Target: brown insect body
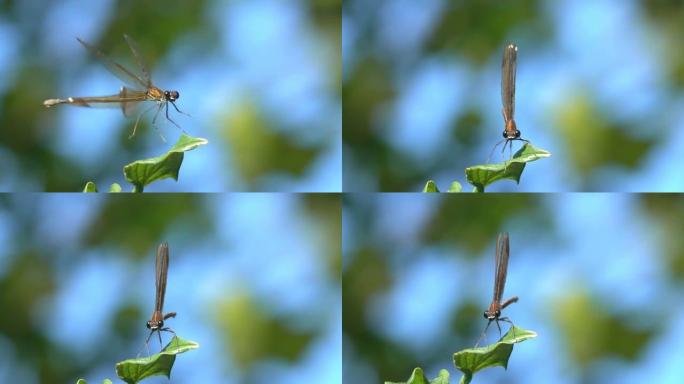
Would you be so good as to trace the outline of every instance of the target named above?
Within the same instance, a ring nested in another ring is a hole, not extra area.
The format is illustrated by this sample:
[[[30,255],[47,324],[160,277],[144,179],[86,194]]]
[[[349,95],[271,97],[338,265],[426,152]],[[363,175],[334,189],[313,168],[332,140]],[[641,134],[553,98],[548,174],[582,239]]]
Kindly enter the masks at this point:
[[[169,117],[168,106],[169,102],[180,114],[187,114],[179,110],[175,102],[179,97],[179,92],[174,90],[168,91],[163,90],[153,85],[151,79],[149,69],[140,55],[138,45],[127,35],[123,35],[137,63],[139,71],[134,71],[120,64],[116,63],[95,47],[78,38],[76,39],[90,52],[111,72],[133,88],[122,87],[119,93],[115,95],[86,97],[69,97],[65,99],[48,99],[43,102],[44,107],[51,107],[63,104],[85,107],[120,107],[125,116],[131,116],[136,106],[142,102],[148,101],[155,102],[138,115],[130,137],[134,136],[141,118],[156,106],[156,111],[152,120],[153,127],[158,117],[163,108],[166,119],[182,131],[182,129],[174,120]]]
[[[484,311],[484,317],[488,322],[478,342],[483,338],[488,328],[492,322],[496,322],[497,327],[501,333],[499,321],[512,322],[506,317],[501,317],[501,311],[511,304],[517,302],[520,298],[514,296],[502,302],[501,300],[505,286],[507,274],[507,269],[510,249],[509,242],[509,237],[508,233],[502,233],[497,238],[497,242],[495,258],[495,274],[493,296],[492,301],[487,310]]]
[[[502,154],[508,145],[512,153],[513,141],[520,141],[527,142],[529,141],[521,138],[521,133],[518,129],[514,119],[515,107],[515,97],[516,77],[517,57],[518,47],[514,44],[508,44],[504,49],[502,63],[501,89],[502,109],[502,113],[504,122],[503,139],[496,144],[492,150],[487,161],[488,162],[496,148],[503,143]]]
[[[163,315],[163,310],[169,263],[169,249],[167,243],[163,243],[158,246],[156,261],[156,273],[155,286],[156,290],[155,307],[150,320],[146,324],[147,328],[151,330],[150,334],[145,342],[148,343],[154,332],[158,332],[160,343],[161,345],[161,331],[167,331],[175,334],[175,332],[169,328],[164,326],[164,320],[176,316],[176,312],[170,312]]]

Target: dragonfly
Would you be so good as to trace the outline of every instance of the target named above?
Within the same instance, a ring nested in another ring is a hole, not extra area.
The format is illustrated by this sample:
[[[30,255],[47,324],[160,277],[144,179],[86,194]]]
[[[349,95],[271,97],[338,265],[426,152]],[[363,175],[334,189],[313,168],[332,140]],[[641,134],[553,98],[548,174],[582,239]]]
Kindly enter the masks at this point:
[[[497,242],[495,258],[495,278],[493,294],[493,299],[488,309],[484,311],[484,317],[488,322],[476,345],[476,347],[485,335],[488,328],[492,322],[496,322],[500,334],[502,332],[498,321],[504,321],[513,324],[508,317],[501,317],[501,311],[509,305],[518,301],[518,297],[514,296],[502,302],[502,298],[506,281],[510,247],[509,244],[509,233],[502,233],[497,238]]]
[[[508,144],[511,152],[512,152],[513,141],[521,141],[529,143],[529,141],[521,138],[521,131],[517,129],[516,123],[514,119],[515,105],[515,96],[517,57],[518,48],[515,44],[509,43],[504,49],[502,63],[501,91],[502,105],[502,112],[504,123],[504,129],[502,134],[504,139],[500,141],[495,145],[490,154],[490,158],[496,148],[503,143],[502,152],[503,154]]]
[[[141,118],[152,109],[157,108],[152,123],[156,130],[156,120],[163,108],[167,119],[183,132],[183,130],[174,120],[169,117],[169,104],[173,105],[177,112],[189,116],[187,113],[181,111],[176,104],[180,96],[179,92],[175,90],[163,90],[152,83],[150,72],[141,55],[137,44],[130,36],[123,34],[125,39],[132,53],[138,67],[139,71],[134,71],[114,61],[93,46],[79,38],[76,39],[111,72],[129,86],[122,86],[118,94],[106,96],[78,97],[69,97],[65,99],[48,99],[43,102],[44,107],[51,107],[63,104],[84,107],[99,107],[120,108],[125,116],[129,117],[136,111],[138,106],[143,102],[149,101],[154,103],[139,113],[129,139],[134,136]]]
[[[158,333],[160,344],[162,343],[161,332],[164,331],[176,334],[171,328],[164,326],[164,321],[170,318],[176,318],[176,312],[171,312],[164,314],[163,311],[169,262],[169,245],[165,242],[160,244],[157,250],[156,261],[156,273],[155,286],[156,290],[155,307],[150,320],[146,324],[151,331],[146,340],[146,346],[150,339],[155,332]]]

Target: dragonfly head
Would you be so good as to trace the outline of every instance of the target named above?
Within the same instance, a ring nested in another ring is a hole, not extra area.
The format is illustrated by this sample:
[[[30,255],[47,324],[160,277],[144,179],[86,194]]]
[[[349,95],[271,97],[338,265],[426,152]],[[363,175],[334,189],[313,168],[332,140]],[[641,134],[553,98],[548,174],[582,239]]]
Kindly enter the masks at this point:
[[[501,313],[501,311],[497,309],[498,310],[493,311],[487,310],[488,311],[484,311],[484,318],[491,321],[492,320],[497,319],[500,317]]]
[[[151,321],[147,321],[147,328],[153,330],[153,331],[161,328],[165,325],[164,324],[163,320],[159,320],[157,321],[149,320]]]
[[[519,130],[517,128],[516,124],[514,120],[511,119],[506,122],[505,130],[504,128],[503,135],[504,139],[516,139],[520,138],[521,134]]]
[[[165,98],[169,101],[176,101],[179,97],[179,92],[177,91],[166,91],[164,92]]]

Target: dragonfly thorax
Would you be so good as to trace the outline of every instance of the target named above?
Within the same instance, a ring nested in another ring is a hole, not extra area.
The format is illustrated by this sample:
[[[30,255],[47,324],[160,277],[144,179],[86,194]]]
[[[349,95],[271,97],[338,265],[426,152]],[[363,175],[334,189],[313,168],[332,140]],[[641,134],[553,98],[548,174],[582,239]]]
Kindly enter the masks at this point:
[[[520,138],[521,134],[519,130],[517,128],[515,121],[511,119],[506,122],[506,125],[504,130],[502,134],[504,139],[516,139]]]
[[[501,313],[501,311],[499,310],[492,311],[486,310],[488,311],[484,311],[484,318],[490,320],[498,319],[500,317]]]

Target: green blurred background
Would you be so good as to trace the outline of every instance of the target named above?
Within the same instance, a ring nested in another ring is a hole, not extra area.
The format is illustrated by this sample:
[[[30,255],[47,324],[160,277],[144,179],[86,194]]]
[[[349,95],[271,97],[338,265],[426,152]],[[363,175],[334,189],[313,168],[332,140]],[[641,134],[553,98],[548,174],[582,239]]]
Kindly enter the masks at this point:
[[[684,327],[684,238],[680,235],[684,224],[684,195],[577,194],[459,195],[384,194],[344,196],[343,205],[343,382],[359,384],[406,381],[414,367],[422,367],[431,379],[442,369],[449,370],[455,383],[461,378],[452,361],[453,353],[474,345],[487,322],[482,316],[492,300],[496,235],[507,230],[510,234],[510,261],[504,298],[516,295],[521,298],[502,312],[519,327],[537,332],[539,337],[515,346],[507,370],[497,366],[477,374],[473,382],[578,383],[632,383],[639,382],[680,383],[684,373]],[[495,325],[490,327],[485,345],[494,342],[499,336]],[[502,323],[504,333],[510,325]]]
[[[145,325],[154,307],[154,264],[156,247],[162,240],[170,243],[170,262],[165,311],[177,311],[178,317],[165,321],[180,337],[198,342],[201,348],[178,356],[172,375],[173,383],[301,383],[314,376],[327,383],[341,383],[341,204],[339,195],[194,195],[122,196],[60,195],[0,196],[0,356],[0,383],[75,383],[79,377],[98,384],[106,378],[116,379],[115,362],[145,354],[144,342],[149,332]],[[156,335],[149,344],[152,352],[160,350]],[[169,382],[166,378],[156,378],[148,382]],[[164,344],[171,337],[164,333]]]
[[[519,187],[510,181],[496,184],[492,191],[684,191],[684,175],[680,165],[684,160],[684,56],[680,37],[684,34],[684,9],[679,1],[566,0],[456,1],[415,2],[400,0],[369,1],[351,0],[343,3],[343,115],[344,189],[351,191],[420,191],[427,180],[433,178],[444,191],[455,180],[465,183],[464,168],[484,163],[503,130],[500,89],[502,49],[509,41],[519,45],[517,79],[516,122],[524,137],[537,146],[550,151],[554,156],[528,165]]]
[[[109,73],[75,39],[80,37],[124,65],[136,68],[122,34],[130,35],[139,43],[143,57],[148,61],[154,83],[161,88],[179,90],[178,107],[193,117],[181,115],[171,108],[170,116],[191,136],[208,138],[210,144],[186,155],[179,182],[167,180],[153,184],[148,191],[341,191],[341,31],[341,5],[339,0],[283,1],[274,0],[242,1],[94,1],[77,0],[54,2],[32,0],[0,3],[0,149],[0,191],[81,191],[86,181],[93,180],[103,189],[113,182],[124,183],[122,167],[135,160],[162,155],[182,133],[161,115],[156,125],[169,142],[165,144],[151,125],[152,113],[142,119],[136,137],[129,139],[136,116],[127,120],[119,110],[101,110],[64,106],[47,109],[41,105],[44,99],[74,96],[98,96],[118,93],[121,81]]]

